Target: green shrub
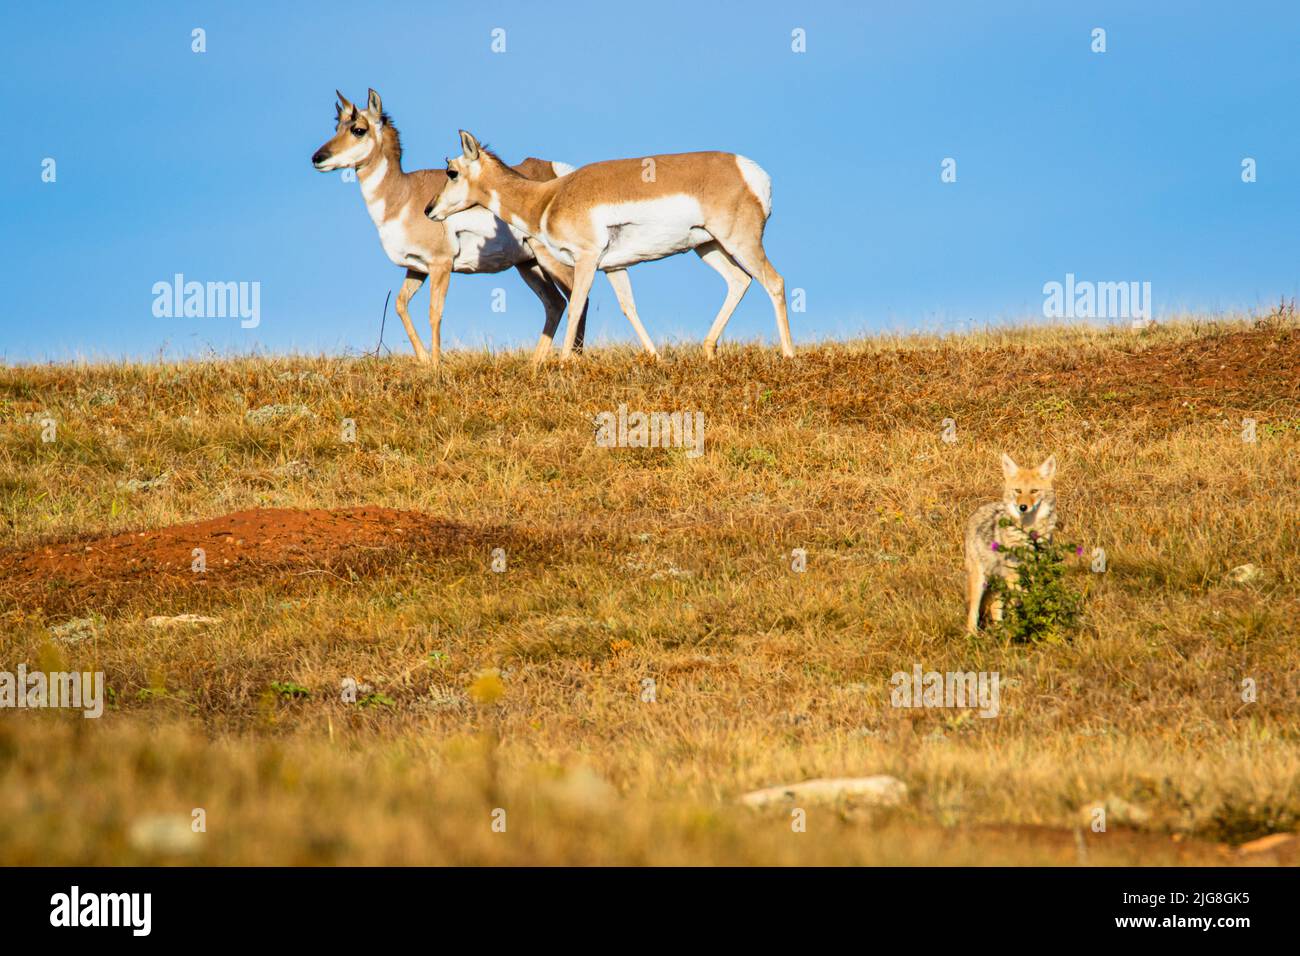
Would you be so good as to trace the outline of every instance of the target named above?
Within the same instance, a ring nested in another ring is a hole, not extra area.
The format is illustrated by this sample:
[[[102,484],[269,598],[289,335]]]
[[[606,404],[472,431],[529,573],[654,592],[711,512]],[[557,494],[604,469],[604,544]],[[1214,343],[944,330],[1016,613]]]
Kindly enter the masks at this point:
[[[1078,550],[1073,546],[1032,536],[1028,544],[1004,550],[1017,567],[1018,586],[1013,588],[1006,580],[996,577],[989,583],[992,594],[1003,601],[1003,620],[998,630],[1008,640],[1021,643],[1064,642],[1077,627],[1082,611],[1082,596],[1068,585],[1064,579],[1067,554]]]

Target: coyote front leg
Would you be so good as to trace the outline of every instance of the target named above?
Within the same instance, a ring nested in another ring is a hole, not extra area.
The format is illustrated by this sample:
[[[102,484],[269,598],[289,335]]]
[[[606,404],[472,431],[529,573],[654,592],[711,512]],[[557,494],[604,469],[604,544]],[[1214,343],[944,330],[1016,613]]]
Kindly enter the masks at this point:
[[[968,604],[967,631],[972,634],[976,633],[979,628],[982,607],[984,602],[985,583],[985,577],[982,571],[977,567],[968,567],[967,574],[967,594]]]

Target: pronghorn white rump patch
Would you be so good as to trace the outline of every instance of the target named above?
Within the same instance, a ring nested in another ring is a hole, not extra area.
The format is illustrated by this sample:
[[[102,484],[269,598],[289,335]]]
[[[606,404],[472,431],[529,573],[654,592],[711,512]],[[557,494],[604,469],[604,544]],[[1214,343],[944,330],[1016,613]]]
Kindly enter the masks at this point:
[[[771,178],[758,164],[744,156],[737,155],[736,160],[738,167],[747,186],[757,199],[765,217],[770,216],[771,206]]]
[[[653,199],[594,206],[590,213],[595,245],[605,248],[597,266],[606,271],[645,261],[649,261],[681,253],[712,240],[713,236],[703,228],[704,216],[698,199],[683,193]]]
[[[554,174],[558,178],[568,175],[574,171],[575,167],[566,163],[558,161],[552,161],[552,166]]]

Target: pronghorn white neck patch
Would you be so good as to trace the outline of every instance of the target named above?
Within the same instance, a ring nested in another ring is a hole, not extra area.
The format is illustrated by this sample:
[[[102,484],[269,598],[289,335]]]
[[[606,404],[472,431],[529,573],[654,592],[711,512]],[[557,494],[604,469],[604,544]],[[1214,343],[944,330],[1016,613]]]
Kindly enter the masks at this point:
[[[368,199],[373,196],[381,186],[388,172],[388,161],[386,156],[382,156],[373,171],[357,176],[364,196]]]

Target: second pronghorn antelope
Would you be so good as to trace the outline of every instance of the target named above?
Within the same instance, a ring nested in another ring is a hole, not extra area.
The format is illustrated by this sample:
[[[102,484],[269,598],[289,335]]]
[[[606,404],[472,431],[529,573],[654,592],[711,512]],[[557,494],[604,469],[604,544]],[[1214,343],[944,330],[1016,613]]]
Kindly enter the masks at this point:
[[[784,282],[768,259],[763,246],[763,232],[771,210],[771,179],[756,163],[744,157],[724,152],[699,152],[600,162],[584,166],[561,178],[547,182],[534,182],[515,172],[467,132],[461,131],[462,156],[448,162],[446,183],[425,211],[431,220],[444,221],[476,205],[485,207],[515,228],[538,241],[561,262],[576,270],[562,355],[569,358],[578,335],[574,317],[584,309],[596,269],[605,271],[624,311],[647,351],[658,354],[638,317],[626,271],[628,266],[692,250],[725,278],[729,292],[704,341],[705,354],[712,357],[725,326],[753,278],[758,279],[773,302],[783,355],[794,356],[786,306]]]
[[[382,108],[380,96],[371,88],[366,109],[360,109],[336,91],[336,134],[311,156],[314,167],[322,172],[354,167],[368,211],[377,228],[384,251],[395,264],[406,268],[406,277],[396,301],[396,309],[419,359],[437,364],[440,358],[440,327],[450,273],[498,273],[513,266],[545,306],[545,326],[534,357],[539,361],[549,350],[573,282],[573,267],[559,262],[485,209],[468,210],[439,224],[421,214],[431,197],[436,196],[447,178],[442,170],[403,171],[400,135]],[[431,281],[429,314],[432,337],[432,352],[426,351],[409,317],[408,304],[428,277]],[[571,171],[568,165],[530,158],[512,168],[515,174],[530,180],[552,180]]]

